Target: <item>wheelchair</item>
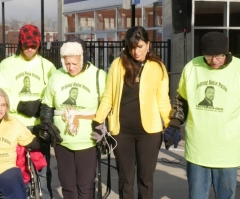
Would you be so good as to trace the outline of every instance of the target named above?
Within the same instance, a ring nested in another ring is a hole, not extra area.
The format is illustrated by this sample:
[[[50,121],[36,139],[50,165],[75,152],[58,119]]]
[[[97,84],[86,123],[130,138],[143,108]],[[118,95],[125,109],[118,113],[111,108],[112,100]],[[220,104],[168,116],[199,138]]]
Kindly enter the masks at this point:
[[[41,189],[41,185],[39,177],[38,172],[34,166],[32,160],[31,162],[30,153],[31,149],[27,149],[26,156],[27,164],[29,172],[30,177],[30,181],[26,184],[27,199],[43,199]],[[4,196],[3,196],[0,191],[0,199],[4,199]]]

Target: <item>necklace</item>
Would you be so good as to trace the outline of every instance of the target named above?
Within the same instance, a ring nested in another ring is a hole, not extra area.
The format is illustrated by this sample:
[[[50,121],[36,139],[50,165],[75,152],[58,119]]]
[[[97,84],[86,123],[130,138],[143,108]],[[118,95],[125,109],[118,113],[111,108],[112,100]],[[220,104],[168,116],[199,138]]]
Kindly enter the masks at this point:
[[[135,82],[139,82],[140,80],[141,73],[143,69],[143,67],[145,63],[144,61],[142,64],[141,62],[141,66],[138,73],[136,79],[135,77]]]

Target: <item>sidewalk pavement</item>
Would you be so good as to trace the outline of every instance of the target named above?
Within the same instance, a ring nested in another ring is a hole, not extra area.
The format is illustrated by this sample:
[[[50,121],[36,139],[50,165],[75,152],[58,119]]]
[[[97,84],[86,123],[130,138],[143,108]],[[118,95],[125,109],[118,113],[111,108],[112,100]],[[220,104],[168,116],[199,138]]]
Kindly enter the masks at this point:
[[[154,175],[154,192],[153,199],[188,199],[188,187],[186,175],[186,162],[184,158],[184,145],[185,143],[183,139],[179,144],[177,149],[170,148],[170,151],[165,150],[163,143],[158,156],[158,161]],[[57,165],[53,149],[51,151],[51,166],[53,177],[52,183],[53,193],[53,199],[62,199],[61,188],[60,183],[58,179],[57,172]],[[115,162],[114,155],[111,155],[111,165],[114,167],[111,167],[111,183],[112,189],[108,199],[118,199],[118,184],[117,186],[118,178],[117,173],[115,168]],[[102,189],[103,195],[106,191],[107,173],[107,166],[102,163]],[[240,198],[240,171],[238,171],[238,179],[236,191],[235,199]],[[212,188],[209,195],[209,199],[214,199],[214,193]],[[101,161],[107,163],[107,157],[103,156]],[[137,198],[137,192],[136,181],[135,184],[135,198]],[[97,196],[97,191],[95,195]],[[96,185],[97,188],[97,182]]]

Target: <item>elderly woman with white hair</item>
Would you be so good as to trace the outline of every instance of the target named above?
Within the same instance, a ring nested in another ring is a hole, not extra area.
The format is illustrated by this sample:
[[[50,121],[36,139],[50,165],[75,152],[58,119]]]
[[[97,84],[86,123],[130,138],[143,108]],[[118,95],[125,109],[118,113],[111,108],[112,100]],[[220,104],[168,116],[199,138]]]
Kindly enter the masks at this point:
[[[54,148],[58,166],[58,174],[62,189],[63,197],[69,199],[87,199],[94,198],[95,186],[94,182],[97,162],[97,157],[96,142],[91,138],[92,134],[92,129],[91,124],[97,110],[99,101],[105,89],[106,75],[104,71],[99,69],[91,63],[87,61],[87,56],[86,47],[84,41],[76,37],[71,37],[65,41],[60,50],[62,67],[52,75],[48,83],[42,102],[40,121],[48,120],[48,122],[52,122],[60,131],[60,135],[63,140],[61,143],[57,143]]]

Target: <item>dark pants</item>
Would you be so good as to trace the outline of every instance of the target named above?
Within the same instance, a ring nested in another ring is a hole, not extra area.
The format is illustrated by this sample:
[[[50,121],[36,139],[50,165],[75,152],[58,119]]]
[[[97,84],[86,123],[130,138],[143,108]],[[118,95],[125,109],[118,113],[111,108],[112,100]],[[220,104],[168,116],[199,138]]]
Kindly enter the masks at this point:
[[[19,168],[11,168],[1,174],[0,175],[0,192],[3,194],[4,198],[5,199],[26,199],[27,197],[26,187],[25,186],[23,180],[22,174]]]
[[[66,148],[58,144],[55,148],[55,153],[57,161],[58,169],[58,175],[62,188],[62,194],[65,199],[93,199],[95,191],[95,181],[94,183],[96,173],[97,157],[97,152],[96,147],[92,147],[88,149],[73,151]]]
[[[50,199],[52,198],[52,194],[51,181],[52,175],[50,167],[50,157],[51,159],[50,152],[50,144],[44,144],[46,145],[42,145],[40,149],[41,152],[44,156],[47,162],[47,166],[43,168],[41,169],[43,170],[38,171],[38,174],[40,178],[41,188],[43,196],[44,199]],[[28,129],[35,135],[38,136],[39,134],[39,126],[33,126],[35,127],[29,126],[28,125]]]
[[[119,199],[134,199],[134,187],[135,167],[136,165],[137,173],[138,199],[153,199],[153,176],[155,169],[157,161],[159,150],[161,146],[162,140],[162,134],[158,133],[152,134],[143,134],[139,135],[131,134],[125,134],[121,133],[114,137],[117,142],[117,146],[114,151],[119,178]]]

